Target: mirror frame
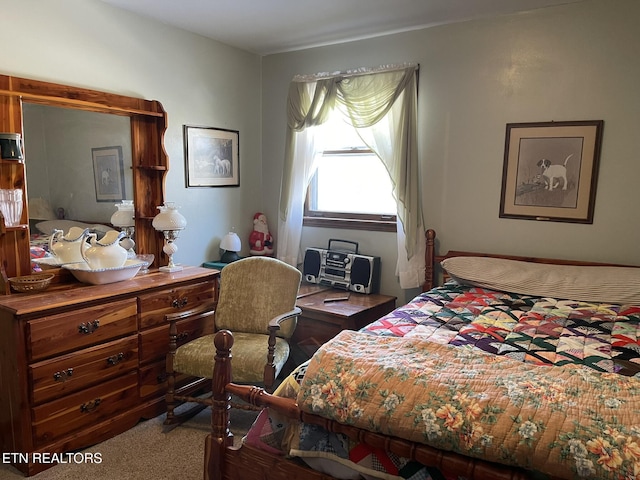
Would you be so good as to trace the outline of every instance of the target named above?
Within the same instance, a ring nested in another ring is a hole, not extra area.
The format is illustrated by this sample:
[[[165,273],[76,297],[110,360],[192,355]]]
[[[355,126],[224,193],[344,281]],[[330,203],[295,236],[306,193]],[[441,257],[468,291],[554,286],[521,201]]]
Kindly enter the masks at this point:
[[[163,143],[167,125],[167,115],[160,102],[60,84],[4,75],[0,75],[0,131],[23,134],[22,107],[23,102],[128,116],[131,123],[133,183],[135,212],[135,236],[137,254],[155,254],[155,265],[166,264],[168,259],[162,250],[164,242],[163,235],[152,227],[152,221],[157,213],[157,206],[164,204],[165,177],[169,168],[167,155]],[[28,152],[24,151],[24,163],[10,160],[0,160],[0,188],[15,188],[23,190],[25,200],[20,225],[13,227],[8,227],[0,220],[0,293],[9,293],[8,277],[31,274],[29,232],[28,195],[25,170],[28,166]]]

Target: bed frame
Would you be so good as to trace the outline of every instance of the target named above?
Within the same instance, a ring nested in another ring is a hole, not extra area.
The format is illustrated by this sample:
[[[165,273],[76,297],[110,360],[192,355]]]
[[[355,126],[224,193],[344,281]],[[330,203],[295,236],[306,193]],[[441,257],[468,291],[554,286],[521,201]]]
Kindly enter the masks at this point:
[[[529,477],[525,471],[460,455],[420,444],[363,430],[300,411],[294,399],[283,398],[270,395],[262,388],[231,383],[231,351],[233,344],[233,338],[229,331],[221,331],[216,334],[214,342],[217,350],[213,375],[213,402],[211,422],[211,433],[206,437],[204,471],[204,480],[240,480],[248,478],[276,480],[288,480],[300,478],[307,480],[336,480],[330,476],[313,470],[296,460],[274,455],[249,445],[233,446],[233,436],[229,427],[229,413],[231,406],[231,396],[235,395],[257,407],[271,407],[289,418],[321,426],[329,431],[343,434],[374,447],[390,451],[400,456],[412,459],[424,465],[437,468],[446,473],[477,480],[525,480]],[[439,283],[438,278],[446,279],[446,275],[439,271],[439,263],[446,258],[456,256],[478,256],[502,258],[549,264],[610,266],[614,264],[549,259],[543,258],[456,251],[451,251],[441,256],[435,255],[435,230],[426,230],[426,261],[425,280],[422,290],[427,291]]]

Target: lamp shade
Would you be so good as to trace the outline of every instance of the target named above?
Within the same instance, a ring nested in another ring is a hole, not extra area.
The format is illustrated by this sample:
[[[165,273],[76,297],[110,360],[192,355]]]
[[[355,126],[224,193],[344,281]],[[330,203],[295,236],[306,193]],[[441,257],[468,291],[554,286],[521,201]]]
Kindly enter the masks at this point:
[[[185,217],[179,213],[178,208],[173,202],[165,202],[164,206],[158,206],[160,213],[155,216],[152,222],[154,229],[161,231],[170,231],[181,230],[185,228],[187,223]]]
[[[241,250],[241,241],[238,235],[234,232],[230,232],[221,239],[220,248],[227,251],[238,252]]]
[[[134,206],[132,200],[123,200],[121,204],[116,204],[117,210],[112,216],[110,220],[112,225],[119,227],[131,227],[135,225],[134,212]]]

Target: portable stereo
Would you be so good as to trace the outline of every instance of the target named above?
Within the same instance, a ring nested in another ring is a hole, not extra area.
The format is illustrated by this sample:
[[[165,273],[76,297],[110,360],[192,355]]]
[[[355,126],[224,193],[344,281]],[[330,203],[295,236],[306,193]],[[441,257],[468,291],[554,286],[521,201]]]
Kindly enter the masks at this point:
[[[380,278],[380,257],[362,255],[358,253],[358,243],[344,240],[330,239],[327,249],[310,247],[305,250],[303,269],[303,277],[306,282],[324,285],[365,294],[378,293]],[[354,251],[332,248],[335,241],[354,245]]]

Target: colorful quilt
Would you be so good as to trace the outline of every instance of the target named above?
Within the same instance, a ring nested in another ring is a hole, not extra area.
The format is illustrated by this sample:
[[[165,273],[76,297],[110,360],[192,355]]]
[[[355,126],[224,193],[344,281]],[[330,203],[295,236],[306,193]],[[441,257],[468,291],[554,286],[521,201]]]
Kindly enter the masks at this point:
[[[300,409],[349,425],[490,461],[539,471],[563,479],[584,478],[604,480],[635,478],[640,471],[640,380],[610,373],[603,373],[578,365],[544,368],[487,353],[469,346],[440,345],[420,338],[373,337],[359,332],[344,331],[319,349],[310,362],[297,398]]]
[[[354,357],[334,359],[318,368],[316,362],[329,356],[326,351],[344,342],[343,338],[330,342],[317,353],[307,369],[316,364],[313,377],[300,378],[306,367],[283,383],[280,395],[297,397],[306,410],[387,434],[389,425],[405,425],[407,431],[393,433],[447,450],[558,475],[561,470],[564,478],[640,478],[640,405],[634,400],[640,380],[627,378],[640,372],[638,333],[640,326],[640,307],[542,298],[464,286],[452,282],[424,293],[359,332],[359,344],[346,343]],[[325,457],[358,467],[359,444],[308,425],[288,425],[290,440],[283,443],[285,452],[305,459]],[[373,452],[375,468],[383,473],[340,478],[449,478],[434,470],[417,470],[416,477],[403,473],[403,468],[415,469],[415,465],[403,459],[391,468],[385,452]],[[362,354],[385,364],[378,374],[362,371]],[[387,383],[407,376],[407,370],[415,370],[411,388]],[[361,411],[359,402],[367,403],[372,397],[377,413]],[[492,384],[493,392],[483,392],[475,381],[476,377]],[[583,398],[592,397],[595,402],[575,416],[575,409],[582,406]],[[396,349],[414,352],[405,358],[396,355]],[[401,416],[403,422],[389,419],[390,411]],[[537,413],[543,403],[548,413]],[[503,418],[509,428],[498,426]],[[493,397],[504,401],[494,405]],[[393,348],[384,347],[389,341]]]
[[[361,330],[372,335],[424,338],[439,344],[470,345],[492,354],[502,355],[528,363],[553,365],[582,364],[599,371],[633,375],[640,371],[640,306],[604,304],[534,297],[460,285],[452,282],[423,294]]]

